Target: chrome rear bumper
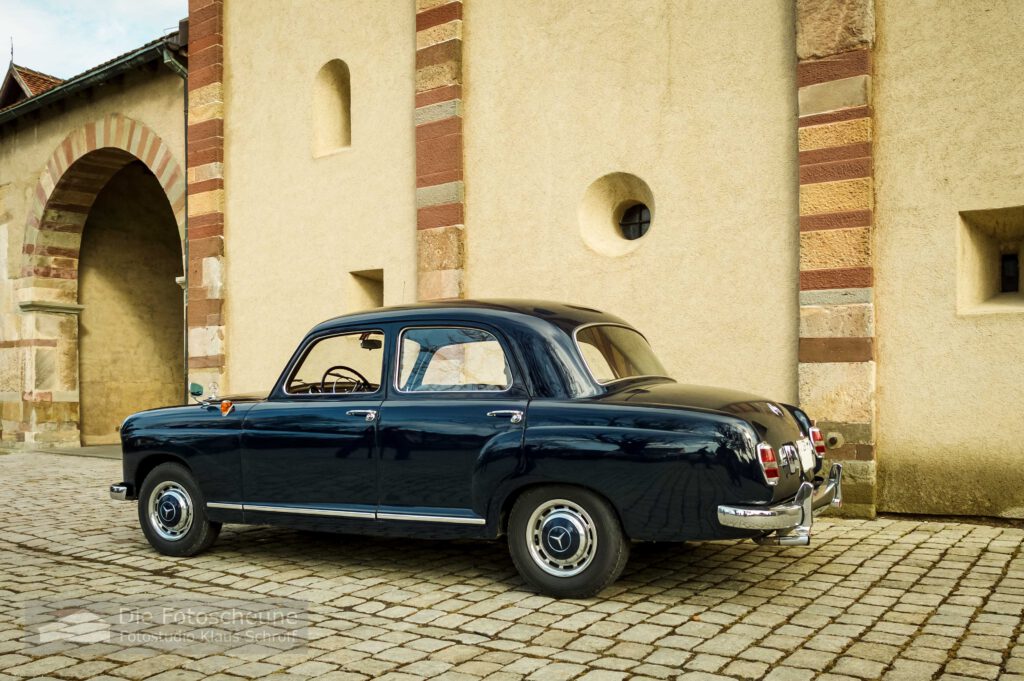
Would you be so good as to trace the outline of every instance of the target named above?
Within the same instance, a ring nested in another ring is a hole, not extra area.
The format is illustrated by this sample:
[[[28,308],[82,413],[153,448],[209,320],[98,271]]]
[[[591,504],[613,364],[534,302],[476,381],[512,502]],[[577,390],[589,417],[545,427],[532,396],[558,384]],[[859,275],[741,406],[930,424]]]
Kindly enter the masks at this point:
[[[811,482],[802,482],[793,500],[773,506],[744,506],[720,505],[717,514],[719,523],[725,526],[748,530],[758,530],[767,533],[754,539],[757,543],[780,545],[809,545],[813,516],[828,507],[840,507],[842,502],[841,482],[842,466],[837,463],[832,465],[827,480],[819,480],[817,490]]]
[[[128,485],[125,483],[116,484],[110,485],[109,491],[110,499],[122,501],[127,500],[128,496]]]

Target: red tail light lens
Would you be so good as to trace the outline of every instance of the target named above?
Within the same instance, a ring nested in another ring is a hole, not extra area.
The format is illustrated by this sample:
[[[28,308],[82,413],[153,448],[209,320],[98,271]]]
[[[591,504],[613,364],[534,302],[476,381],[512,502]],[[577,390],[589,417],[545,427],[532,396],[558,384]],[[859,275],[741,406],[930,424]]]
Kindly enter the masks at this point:
[[[826,452],[826,446],[824,438],[820,430],[814,426],[809,429],[810,436],[816,452],[819,456],[823,456]]]
[[[780,474],[778,462],[774,449],[766,443],[763,442],[758,444],[757,448],[758,456],[764,475],[766,482],[770,485],[776,485],[778,481]]]

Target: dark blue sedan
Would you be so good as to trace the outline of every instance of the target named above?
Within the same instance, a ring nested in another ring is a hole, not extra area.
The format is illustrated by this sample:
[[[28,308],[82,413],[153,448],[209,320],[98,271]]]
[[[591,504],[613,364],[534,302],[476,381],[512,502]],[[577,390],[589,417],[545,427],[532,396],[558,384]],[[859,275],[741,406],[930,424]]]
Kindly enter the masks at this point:
[[[541,301],[494,300],[408,305],[343,316],[318,325],[304,338],[268,396],[207,397],[197,404],[146,411],[130,416],[121,427],[124,481],[110,487],[113,499],[138,499],[139,524],[153,548],[172,556],[194,555],[212,545],[223,523],[276,524],[311,530],[414,537],[508,539],[511,556],[522,577],[541,592],[562,597],[593,596],[616,579],[627,561],[631,541],[674,541],[749,538],[764,544],[807,545],[815,512],[841,503],[841,466],[833,465],[827,477],[819,476],[825,447],[820,433],[800,408],[739,392],[680,384],[668,376],[643,335],[619,318],[585,307]]]

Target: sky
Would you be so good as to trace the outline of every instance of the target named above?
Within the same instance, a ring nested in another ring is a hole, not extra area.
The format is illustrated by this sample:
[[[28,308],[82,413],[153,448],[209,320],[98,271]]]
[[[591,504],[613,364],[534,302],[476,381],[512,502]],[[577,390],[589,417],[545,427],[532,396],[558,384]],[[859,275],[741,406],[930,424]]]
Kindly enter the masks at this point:
[[[9,61],[11,40],[13,36],[15,63],[61,78],[72,76],[177,29],[178,21],[187,16],[187,0],[0,0],[0,67]]]

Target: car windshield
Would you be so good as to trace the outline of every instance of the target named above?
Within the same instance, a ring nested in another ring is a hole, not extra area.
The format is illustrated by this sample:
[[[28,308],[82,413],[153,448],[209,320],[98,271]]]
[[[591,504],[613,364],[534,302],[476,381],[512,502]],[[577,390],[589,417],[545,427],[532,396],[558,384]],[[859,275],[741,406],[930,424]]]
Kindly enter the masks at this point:
[[[638,331],[627,327],[608,324],[582,326],[575,331],[576,341],[588,369],[594,379],[599,383],[604,384],[627,378],[641,376],[665,376],[666,372],[647,341]]]

